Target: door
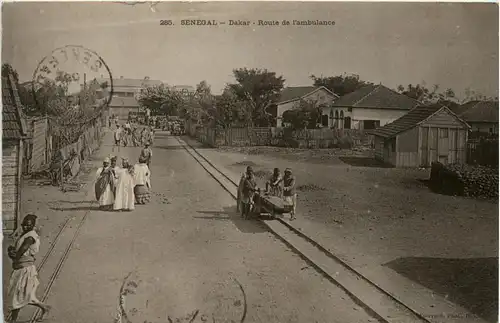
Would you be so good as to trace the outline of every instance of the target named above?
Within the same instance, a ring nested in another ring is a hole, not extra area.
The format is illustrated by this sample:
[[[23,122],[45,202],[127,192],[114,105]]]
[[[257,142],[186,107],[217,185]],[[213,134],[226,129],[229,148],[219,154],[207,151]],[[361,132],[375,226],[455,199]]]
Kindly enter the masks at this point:
[[[438,159],[440,163],[446,164],[448,163],[449,151],[449,133],[448,129],[441,129],[443,128],[439,129],[438,146]]]

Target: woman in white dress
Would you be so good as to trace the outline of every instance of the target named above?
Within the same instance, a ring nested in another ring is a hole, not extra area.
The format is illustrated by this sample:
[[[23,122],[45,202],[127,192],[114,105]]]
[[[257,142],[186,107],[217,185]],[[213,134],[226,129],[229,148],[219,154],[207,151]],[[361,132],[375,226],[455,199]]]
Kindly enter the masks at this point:
[[[37,217],[32,214],[28,214],[23,220],[21,225],[22,229],[22,234],[17,240],[14,246],[8,246],[8,255],[12,260],[13,271],[11,275],[8,290],[8,297],[11,309],[11,322],[16,322],[21,309],[28,305],[36,306],[42,310],[42,315],[39,320],[42,320],[48,313],[51,307],[38,300],[36,296],[36,291],[39,284],[38,275],[35,264],[35,256],[39,251],[40,243],[40,239],[35,230],[34,231]]]
[[[103,162],[103,166],[98,169],[96,174],[95,191],[95,195],[101,209],[111,209],[114,203],[115,195],[115,171],[111,168],[110,163],[110,158],[105,158]]]
[[[123,158],[122,164],[123,168],[118,171],[117,175],[116,192],[116,196],[113,207],[115,211],[125,210],[126,211],[131,211],[135,209],[134,181],[134,167],[129,163],[128,159]]]
[[[139,163],[135,165],[134,170],[135,187],[134,190],[135,195],[137,204],[147,204],[150,200],[150,194],[151,184],[150,179],[151,173],[147,164],[147,160],[143,155],[139,159]]]

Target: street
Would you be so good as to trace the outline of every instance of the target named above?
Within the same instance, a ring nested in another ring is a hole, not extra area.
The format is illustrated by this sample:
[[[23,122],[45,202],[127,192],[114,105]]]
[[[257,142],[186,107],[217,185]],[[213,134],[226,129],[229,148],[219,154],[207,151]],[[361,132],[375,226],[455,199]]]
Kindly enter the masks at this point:
[[[88,200],[70,207],[77,212],[89,212],[59,276],[53,285],[47,300],[54,308],[46,322],[113,322],[119,311],[118,307],[122,284],[133,290],[122,299],[124,311],[122,322],[177,322],[232,322],[371,322],[375,321],[344,292],[324,278],[265,229],[259,222],[242,220],[236,212],[235,202],[194,160],[179,144],[175,138],[158,133],[153,147],[152,176],[153,201],[146,205],[137,205],[133,212],[105,212],[97,210],[92,194],[87,195]],[[121,147],[116,155],[136,161],[141,147]],[[111,135],[109,132],[99,154],[103,157],[111,153]],[[48,271],[40,279],[50,276]]]

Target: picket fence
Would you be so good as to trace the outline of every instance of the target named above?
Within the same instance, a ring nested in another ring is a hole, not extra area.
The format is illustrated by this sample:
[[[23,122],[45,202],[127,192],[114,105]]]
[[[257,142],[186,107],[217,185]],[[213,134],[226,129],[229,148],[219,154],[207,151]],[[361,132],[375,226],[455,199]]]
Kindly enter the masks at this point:
[[[373,142],[373,138],[356,129],[307,129],[296,131],[292,131],[288,129],[272,127],[245,127],[239,128],[217,129],[200,125],[192,124],[187,123],[185,127],[187,134],[204,144],[211,147],[228,146],[272,146],[302,148],[332,148],[345,145],[354,146],[370,146]]]

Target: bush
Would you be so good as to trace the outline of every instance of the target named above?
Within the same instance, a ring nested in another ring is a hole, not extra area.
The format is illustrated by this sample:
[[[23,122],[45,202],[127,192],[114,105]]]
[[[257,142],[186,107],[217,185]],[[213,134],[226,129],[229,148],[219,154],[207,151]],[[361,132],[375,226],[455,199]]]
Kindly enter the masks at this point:
[[[354,144],[354,143],[353,139],[349,136],[342,136],[344,137],[340,137],[338,143],[339,147],[343,149],[349,149],[353,148]]]
[[[496,170],[483,166],[477,166],[457,164],[444,165],[438,162],[432,163],[430,183],[433,189],[445,194],[493,199],[498,198],[498,174]]]

